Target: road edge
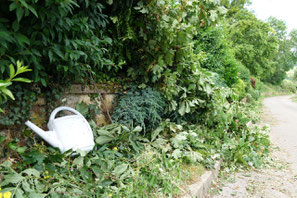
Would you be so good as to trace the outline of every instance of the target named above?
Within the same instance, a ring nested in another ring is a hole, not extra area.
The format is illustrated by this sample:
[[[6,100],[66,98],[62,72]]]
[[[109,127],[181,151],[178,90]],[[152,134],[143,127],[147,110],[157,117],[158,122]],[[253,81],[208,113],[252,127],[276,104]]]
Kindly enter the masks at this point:
[[[214,169],[206,171],[205,172],[204,174],[200,176],[200,180],[197,182],[186,187],[185,191],[188,193],[180,197],[183,198],[194,198],[192,197],[202,198],[206,196],[207,195],[213,181],[217,178],[221,165],[221,161],[219,161],[215,163]]]

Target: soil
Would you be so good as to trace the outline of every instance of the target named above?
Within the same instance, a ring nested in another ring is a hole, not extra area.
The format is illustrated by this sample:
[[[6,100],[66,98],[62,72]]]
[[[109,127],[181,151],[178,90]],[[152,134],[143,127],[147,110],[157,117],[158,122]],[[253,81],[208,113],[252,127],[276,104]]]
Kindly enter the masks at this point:
[[[264,168],[257,170],[244,171],[236,173],[227,177],[221,178],[214,184],[209,195],[206,197],[219,198],[227,198],[232,197],[245,198],[249,197],[258,198],[297,198],[297,103],[291,101],[292,96],[277,96],[264,99],[264,111],[262,120],[266,123],[270,125],[271,129],[270,138],[273,146],[272,153],[271,152],[272,163],[270,163]]]

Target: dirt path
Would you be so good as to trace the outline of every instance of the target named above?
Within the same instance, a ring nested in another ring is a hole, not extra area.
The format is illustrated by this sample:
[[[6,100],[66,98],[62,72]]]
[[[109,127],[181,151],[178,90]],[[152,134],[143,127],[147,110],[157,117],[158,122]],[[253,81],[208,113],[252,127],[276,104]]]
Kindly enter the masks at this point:
[[[221,179],[215,184],[211,194],[209,197],[218,198],[224,198],[233,197],[244,198],[249,197],[262,198],[297,198],[297,104],[291,101],[291,96],[278,96],[264,99],[264,104],[265,112],[263,116],[263,121],[271,125],[271,130],[270,138],[274,148],[272,153],[272,157],[274,161],[270,166],[264,169],[237,173],[229,177],[225,180]]]

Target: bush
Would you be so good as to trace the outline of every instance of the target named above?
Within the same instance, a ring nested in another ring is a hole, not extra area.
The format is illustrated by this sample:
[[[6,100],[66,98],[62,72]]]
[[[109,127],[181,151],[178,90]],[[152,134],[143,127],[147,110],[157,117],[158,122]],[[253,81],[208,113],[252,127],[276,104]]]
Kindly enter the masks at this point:
[[[241,79],[240,80],[239,78],[237,83],[233,85],[232,90],[239,96],[239,100],[243,99],[245,97],[246,93],[246,86],[245,82]]]
[[[288,80],[284,80],[281,85],[284,90],[294,93],[296,92],[296,86],[293,81]]]
[[[256,101],[260,98],[261,94],[262,93],[258,90],[254,89],[250,89],[248,92],[247,96],[248,102],[251,102],[256,100]]]
[[[238,74],[240,79],[241,79],[245,82],[246,86],[246,90],[248,90],[250,87],[250,72],[244,65],[240,64],[239,65],[239,72]]]
[[[137,89],[136,87],[132,87],[127,93],[120,98],[118,104],[115,108],[114,112],[112,116],[113,120],[122,124],[136,126],[140,126],[146,131],[155,129],[158,125],[161,120],[165,107],[165,103],[164,99],[159,92],[155,91],[150,87],[143,89]]]

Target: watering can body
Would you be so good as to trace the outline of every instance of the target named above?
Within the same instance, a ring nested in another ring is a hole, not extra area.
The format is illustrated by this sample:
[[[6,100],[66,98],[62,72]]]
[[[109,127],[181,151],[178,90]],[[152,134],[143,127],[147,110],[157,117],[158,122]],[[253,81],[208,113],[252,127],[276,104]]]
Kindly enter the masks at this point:
[[[28,120],[25,124],[52,146],[54,147],[58,147],[62,153],[70,149],[74,151],[78,150],[88,151],[92,150],[95,144],[94,141],[93,133],[88,122],[80,113],[73,109],[69,107],[57,107],[51,114],[48,124],[49,131],[46,132],[41,129]],[[76,115],[69,115],[57,118],[55,118],[58,112],[67,110],[73,113]]]

